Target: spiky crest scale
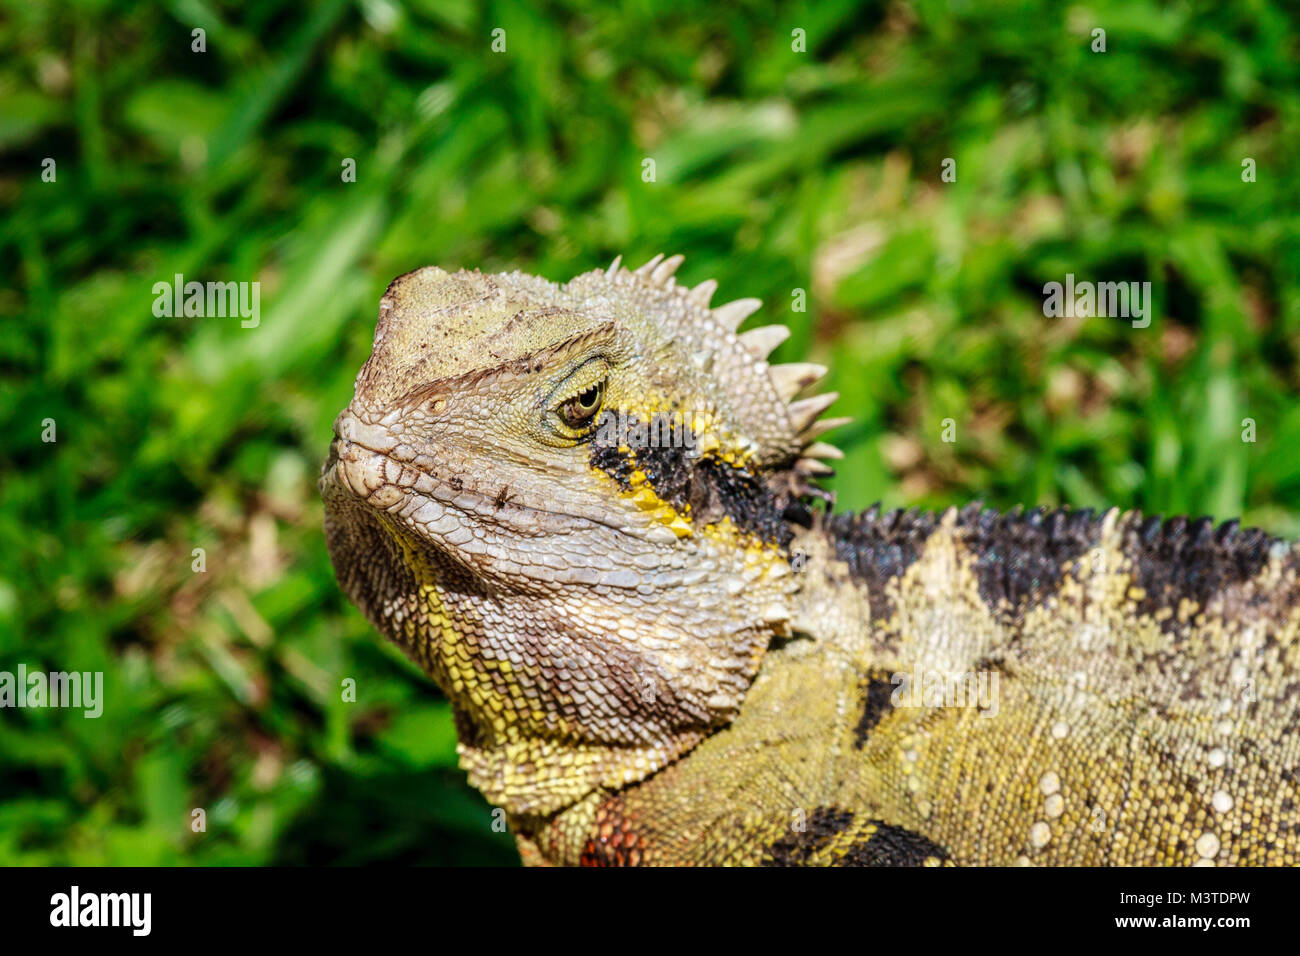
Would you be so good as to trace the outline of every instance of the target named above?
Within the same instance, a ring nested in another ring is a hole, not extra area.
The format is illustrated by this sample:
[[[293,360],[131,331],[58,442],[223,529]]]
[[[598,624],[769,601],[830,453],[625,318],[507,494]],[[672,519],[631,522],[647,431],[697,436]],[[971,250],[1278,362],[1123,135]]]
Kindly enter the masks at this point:
[[[617,257],[603,275],[616,284],[632,282],[657,293],[680,297],[687,304],[696,323],[709,326],[709,333],[737,341],[752,361],[742,368],[733,360],[718,371],[715,350],[706,348],[691,354],[695,365],[713,370],[724,387],[728,384],[727,372],[765,376],[782,406],[787,426],[780,435],[754,436],[760,445],[769,445],[768,463],[776,468],[789,467],[803,477],[821,477],[834,473],[821,459],[844,457],[836,447],[815,440],[826,432],[852,421],[847,417],[821,418],[823,412],[835,401],[838,393],[826,393],[795,401],[796,397],[825,376],[826,367],[813,363],[768,364],[767,358],[791,334],[784,325],[769,325],[738,333],[739,325],[762,306],[757,298],[743,298],[711,308],[707,307],[718,286],[711,278],[691,288],[677,284],[674,275],[685,257],[657,255],[633,271],[622,266],[622,256]]]

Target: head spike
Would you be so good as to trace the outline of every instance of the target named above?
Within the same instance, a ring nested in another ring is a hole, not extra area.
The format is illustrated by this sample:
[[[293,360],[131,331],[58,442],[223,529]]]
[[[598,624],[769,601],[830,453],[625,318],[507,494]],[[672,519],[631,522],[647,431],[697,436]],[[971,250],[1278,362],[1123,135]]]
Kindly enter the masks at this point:
[[[782,400],[787,402],[805,388],[819,380],[827,373],[827,367],[814,363],[787,363],[769,367],[769,374]]]
[[[740,342],[753,357],[764,361],[775,348],[788,338],[790,331],[785,325],[771,325],[750,330],[739,336]]]
[[[715,308],[711,311],[713,315],[727,330],[734,332],[746,318],[758,310],[761,306],[761,300],[754,298],[742,298]]]
[[[618,272],[622,262],[622,255],[618,254],[606,271],[606,277],[612,279]]]
[[[802,431],[802,437],[806,440],[811,441],[832,430],[850,424],[853,420],[850,416],[820,418]]]
[[[800,458],[795,465],[795,471],[806,476],[813,477],[822,477],[834,474],[834,469],[819,460],[808,458]]]
[[[664,258],[663,254],[661,253],[656,255],[636,270],[634,274],[641,277],[648,277],[658,266]]]
[[[845,458],[842,450],[835,446],[821,442],[813,442],[804,448],[802,453],[804,457],[815,459],[831,459],[836,460]]]
[[[689,292],[688,298],[694,305],[707,310],[710,301],[717,287],[717,281],[710,279],[701,283]]]
[[[821,413],[833,403],[839,397],[837,392],[829,392],[790,403],[788,409],[795,433],[800,434],[818,419]]]
[[[673,283],[672,278],[677,269],[684,260],[684,255],[676,254],[662,261],[650,274],[650,280],[656,284],[671,287]]]

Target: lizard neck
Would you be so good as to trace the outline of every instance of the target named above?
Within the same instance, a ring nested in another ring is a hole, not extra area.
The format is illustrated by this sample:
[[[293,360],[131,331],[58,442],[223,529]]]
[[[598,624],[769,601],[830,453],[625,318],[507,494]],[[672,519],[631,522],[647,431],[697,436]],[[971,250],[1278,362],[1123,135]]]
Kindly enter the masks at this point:
[[[574,804],[593,791],[625,788],[667,766],[735,716],[774,633],[788,625],[794,580],[779,546],[759,544],[727,520],[704,526],[670,553],[647,570],[622,562],[588,582],[500,582],[409,536],[391,522],[338,496],[327,512],[327,535],[340,582],[371,621],[429,674],[451,700],[456,714],[460,765],[489,801],[516,815],[545,815]],[[516,565],[539,564],[546,555],[509,554]]]

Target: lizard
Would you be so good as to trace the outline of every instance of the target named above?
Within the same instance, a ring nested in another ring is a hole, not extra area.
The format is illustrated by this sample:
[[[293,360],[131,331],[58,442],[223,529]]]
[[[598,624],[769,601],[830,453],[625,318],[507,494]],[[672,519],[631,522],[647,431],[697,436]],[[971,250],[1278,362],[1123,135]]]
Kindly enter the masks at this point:
[[[633,271],[616,262],[559,284],[534,275],[423,268],[395,279],[381,298],[372,351],[336,424],[321,479],[327,545],[340,587],[368,619],[434,680],[452,703],[461,767],[490,803],[504,810],[526,865],[1275,865],[1300,863],[1300,548],[1234,522],[1064,509],[839,512],[821,483],[840,453],[820,437],[848,420],[825,416],[836,394],[807,395],[826,368],[767,361],[788,332],[780,325],[737,331],[759,300],[712,305],[716,282],[682,286],[673,275],[683,258],[658,256]]]

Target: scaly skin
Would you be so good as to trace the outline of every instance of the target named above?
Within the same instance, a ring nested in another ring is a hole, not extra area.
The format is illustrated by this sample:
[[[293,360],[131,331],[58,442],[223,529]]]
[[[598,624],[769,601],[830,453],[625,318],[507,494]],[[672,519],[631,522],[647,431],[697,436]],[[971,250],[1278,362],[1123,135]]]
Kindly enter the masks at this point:
[[[832,515],[809,504],[834,449],[814,439],[843,420],[819,419],[834,395],[792,400],[824,370],[812,365],[768,366],[783,329],[734,330],[758,305],[749,299],[710,310],[711,282],[687,291],[671,279],[679,257],[638,268],[588,273],[563,286],[520,273],[492,276],[427,268],[396,279],[382,299],[373,353],[359,375],[322,476],[328,546],[342,587],[374,624],[431,674],[455,706],[461,764],[489,800],[507,809],[525,862],[571,864],[1293,864],[1300,861],[1300,551],[1259,532],[1113,512]],[[650,438],[644,426],[661,421],[679,426]]]

